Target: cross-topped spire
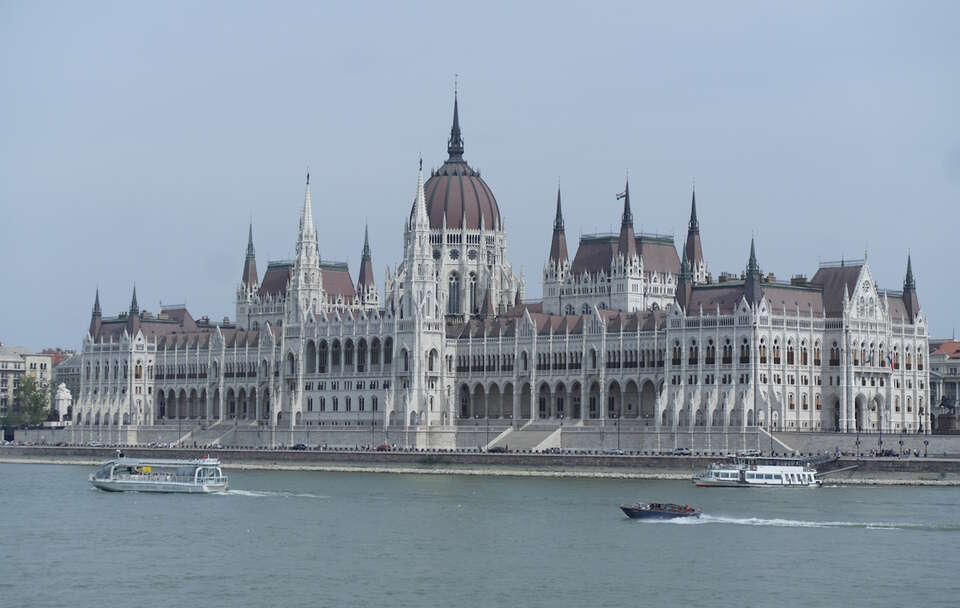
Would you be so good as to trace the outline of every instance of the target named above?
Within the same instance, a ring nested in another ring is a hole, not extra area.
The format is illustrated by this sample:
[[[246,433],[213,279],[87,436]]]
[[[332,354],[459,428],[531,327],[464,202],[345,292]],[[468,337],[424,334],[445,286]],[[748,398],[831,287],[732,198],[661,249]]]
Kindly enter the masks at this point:
[[[364,243],[362,253],[362,259],[367,260],[371,259],[371,251],[369,243],[368,226],[365,222]]]
[[[455,96],[453,118],[450,137],[448,141],[448,148],[449,160],[463,160],[464,145],[459,124],[458,109],[458,94],[455,88]]]
[[[95,296],[95,300],[92,313],[94,317],[101,317],[102,315],[101,307],[99,299],[99,288],[97,287]]]

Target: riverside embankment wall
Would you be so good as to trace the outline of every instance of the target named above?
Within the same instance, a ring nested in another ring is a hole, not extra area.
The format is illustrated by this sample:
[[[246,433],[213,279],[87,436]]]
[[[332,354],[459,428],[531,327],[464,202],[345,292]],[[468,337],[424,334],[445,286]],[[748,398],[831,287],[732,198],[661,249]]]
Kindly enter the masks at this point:
[[[227,468],[310,470],[331,470],[379,472],[473,474],[608,477],[686,479],[706,468],[714,459],[707,457],[509,453],[505,454],[401,451],[385,452],[346,450],[263,450],[221,449],[217,450],[128,448],[124,455],[135,457],[190,459],[208,455],[218,457]],[[820,466],[821,472],[857,467],[828,477],[828,482],[847,484],[933,484],[960,485],[960,459],[920,458],[903,458],[866,459],[843,458]],[[94,465],[113,457],[116,450],[106,448],[34,446],[7,446],[0,449],[0,462],[72,463]]]

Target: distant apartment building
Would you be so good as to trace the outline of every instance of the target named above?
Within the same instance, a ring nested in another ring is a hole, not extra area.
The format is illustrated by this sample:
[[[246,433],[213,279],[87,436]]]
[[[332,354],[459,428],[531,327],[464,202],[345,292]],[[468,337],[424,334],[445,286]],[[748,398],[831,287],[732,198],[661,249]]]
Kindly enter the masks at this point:
[[[11,347],[0,344],[0,416],[4,416],[11,412],[16,402],[16,394],[19,389],[23,376],[29,376],[36,379],[40,388],[48,392],[52,379],[51,358],[50,354],[31,354],[27,349],[20,347]]]
[[[948,340],[930,340],[929,347],[931,403],[934,407],[934,414],[936,418],[936,428],[938,432],[957,432],[960,400],[960,341],[953,339]]]

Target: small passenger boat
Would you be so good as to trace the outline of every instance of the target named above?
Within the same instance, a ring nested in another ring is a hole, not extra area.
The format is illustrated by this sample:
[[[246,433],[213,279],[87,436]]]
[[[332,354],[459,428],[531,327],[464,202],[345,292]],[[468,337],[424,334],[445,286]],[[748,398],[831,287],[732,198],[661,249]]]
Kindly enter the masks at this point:
[[[704,473],[695,477],[693,481],[697,487],[769,487],[773,486],[818,487],[823,483],[817,471],[810,463],[801,459],[791,458],[749,457],[736,457],[727,462],[712,463]]]
[[[89,476],[90,483],[100,489],[107,491],[127,491],[173,493],[209,493],[226,492],[228,485],[228,479],[222,472],[218,459],[208,457],[196,460],[144,459],[119,457],[105,463],[99,470]]]
[[[621,505],[621,509],[630,519],[656,519],[660,520],[664,519],[687,518],[689,517],[698,518],[702,512],[688,505],[683,505],[668,503],[637,503],[632,505]]]

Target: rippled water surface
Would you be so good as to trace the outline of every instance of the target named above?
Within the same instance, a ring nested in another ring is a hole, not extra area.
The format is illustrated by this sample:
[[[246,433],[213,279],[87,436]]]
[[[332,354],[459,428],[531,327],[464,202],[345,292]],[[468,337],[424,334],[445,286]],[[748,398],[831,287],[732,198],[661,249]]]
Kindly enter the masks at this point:
[[[684,482],[636,481],[297,472],[231,472],[231,492],[217,496],[114,494],[93,490],[85,479],[92,467],[0,464],[0,605],[7,606],[453,606],[957,606],[960,589],[960,488],[697,489]],[[626,520],[617,504],[638,499],[688,503],[704,509],[702,519],[654,523]]]

